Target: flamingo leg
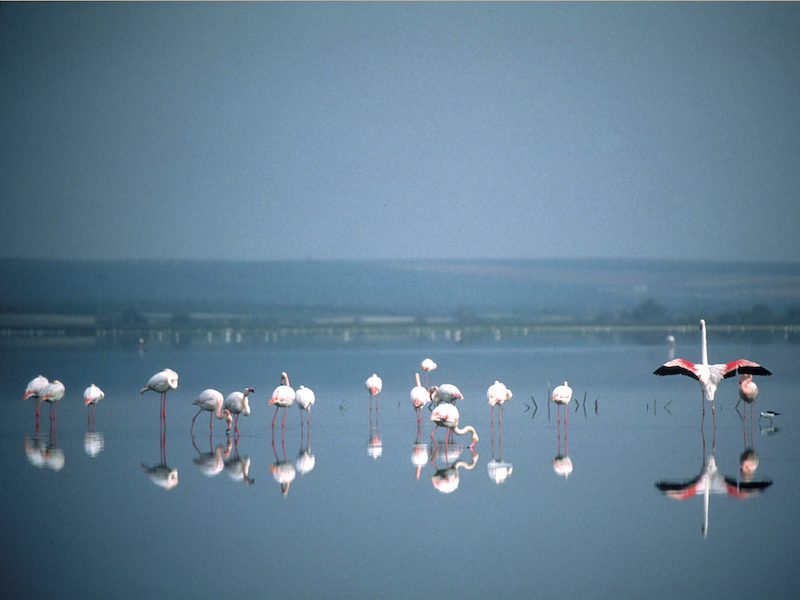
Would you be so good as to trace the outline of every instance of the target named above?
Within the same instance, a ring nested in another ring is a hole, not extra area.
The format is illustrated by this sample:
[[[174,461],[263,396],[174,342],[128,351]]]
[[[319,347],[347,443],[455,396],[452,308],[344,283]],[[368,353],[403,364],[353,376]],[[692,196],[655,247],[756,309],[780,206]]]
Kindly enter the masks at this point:
[[[272,424],[273,429],[274,429],[275,419],[276,418],[279,407],[276,404],[275,412],[273,417]]]
[[[192,424],[190,428],[190,434],[194,433],[193,432],[193,426],[196,419],[202,411],[202,407],[195,416],[192,421]],[[162,419],[163,421],[165,416],[162,412],[161,418],[162,416]]]

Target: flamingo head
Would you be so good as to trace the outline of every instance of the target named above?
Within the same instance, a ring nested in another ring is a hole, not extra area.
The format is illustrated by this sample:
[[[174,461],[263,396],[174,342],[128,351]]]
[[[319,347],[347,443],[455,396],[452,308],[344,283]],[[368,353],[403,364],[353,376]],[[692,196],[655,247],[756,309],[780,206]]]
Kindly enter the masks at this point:
[[[226,432],[227,434],[230,430],[233,422],[233,418],[229,410],[225,409],[224,411],[226,424],[227,426]]]

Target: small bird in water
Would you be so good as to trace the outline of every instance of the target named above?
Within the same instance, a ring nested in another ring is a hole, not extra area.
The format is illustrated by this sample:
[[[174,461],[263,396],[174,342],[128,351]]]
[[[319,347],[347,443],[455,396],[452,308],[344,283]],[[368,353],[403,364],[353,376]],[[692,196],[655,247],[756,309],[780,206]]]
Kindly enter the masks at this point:
[[[780,415],[781,414],[773,411],[762,411],[760,414],[760,418],[769,418],[770,422],[770,427],[772,424],[773,418]]]

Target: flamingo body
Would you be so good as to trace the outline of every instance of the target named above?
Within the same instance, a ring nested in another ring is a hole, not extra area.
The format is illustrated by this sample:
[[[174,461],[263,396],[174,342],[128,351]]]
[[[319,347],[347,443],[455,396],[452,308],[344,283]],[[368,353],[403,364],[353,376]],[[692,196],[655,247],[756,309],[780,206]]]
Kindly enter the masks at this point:
[[[302,420],[302,411],[306,411],[306,421],[310,426],[310,410],[315,402],[315,395],[313,391],[303,385],[300,385],[296,392],[296,401],[301,412],[301,422]]]
[[[560,405],[568,405],[571,400],[573,392],[565,380],[563,385],[557,386],[553,391],[550,400]]]
[[[223,404],[223,408],[228,410],[234,417],[234,432],[238,434],[238,419],[241,414],[246,417],[250,415],[250,407],[248,398],[249,394],[254,392],[253,388],[248,387],[243,392],[235,391],[228,395],[225,399]]]
[[[434,422],[437,427],[445,427],[453,431],[454,434],[462,435],[468,432],[472,432],[472,441],[469,447],[471,450],[479,440],[479,438],[473,426],[468,426],[459,429],[458,425],[460,416],[457,408],[454,404],[446,403],[442,403],[433,410],[430,416],[430,421]],[[433,431],[430,438],[433,440]]]
[[[37,422],[40,414],[41,395],[49,384],[49,380],[43,376],[39,375],[28,383],[22,400],[26,400],[31,397],[35,398],[36,400],[35,410],[37,419]]]
[[[65,396],[65,386],[60,381],[55,380],[42,390],[40,397],[40,401],[45,401],[51,403],[50,412],[51,410],[51,416],[55,417],[55,414],[57,410],[57,403]]]
[[[104,392],[98,387],[94,384],[91,384],[84,392],[83,396],[85,405],[95,405],[104,398]]]
[[[513,395],[511,391],[502,383],[498,381],[494,381],[496,382],[487,389],[487,400],[489,405],[494,406],[498,404],[502,405],[506,401],[510,399]]]
[[[440,386],[433,386],[431,389],[431,400],[438,405],[442,403],[454,403],[458,400],[463,400],[463,396],[459,389],[454,384],[443,384]]]
[[[140,391],[140,395],[149,390],[161,393],[165,393],[171,390],[177,389],[178,385],[178,374],[174,371],[170,369],[164,369],[164,370],[152,376],[145,386]]]
[[[275,405],[276,407],[272,422],[273,427],[278,408],[283,407],[284,409],[283,420],[283,425],[285,425],[285,409],[294,403],[296,396],[296,392],[290,385],[288,376],[285,372],[281,372],[281,385],[275,389],[269,402],[270,405]]]
[[[366,380],[365,385],[371,395],[378,395],[382,389],[382,382],[381,378],[374,374]]]
[[[232,418],[229,409],[223,409],[223,405],[224,401],[223,396],[219,391],[212,389],[205,389],[192,404],[198,406],[199,410],[193,419],[190,434],[193,430],[194,422],[201,412],[206,411],[211,412],[210,419],[210,427],[213,433],[213,418],[216,416],[219,420]],[[227,424],[230,425],[230,420]]]
[[[739,379],[740,384],[739,389],[739,395],[740,399],[747,403],[753,403],[756,399],[758,395],[758,386],[752,381],[752,377],[751,373],[746,375],[742,375]]]

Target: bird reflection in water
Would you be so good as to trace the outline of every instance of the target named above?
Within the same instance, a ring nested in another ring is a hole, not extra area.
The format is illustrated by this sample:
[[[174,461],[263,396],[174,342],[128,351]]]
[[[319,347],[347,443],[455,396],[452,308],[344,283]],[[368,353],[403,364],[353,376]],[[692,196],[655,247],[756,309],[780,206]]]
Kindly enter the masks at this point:
[[[58,449],[56,423],[55,419],[51,420],[50,425],[49,438],[43,438],[40,431],[38,418],[36,424],[36,430],[34,436],[25,436],[24,443],[24,449],[27,457],[30,463],[38,468],[42,468],[46,467],[57,472],[63,468],[65,463],[65,456],[63,450]]]
[[[193,459],[194,463],[205,476],[210,478],[215,476],[223,471],[225,464],[225,459],[229,457],[232,449],[233,442],[230,436],[226,436],[226,443],[218,443],[214,448],[213,441],[213,436],[209,437],[209,452],[202,452],[195,443],[195,437],[192,435],[192,445],[199,455]]]
[[[415,441],[412,447],[411,461],[415,468],[415,475],[416,479],[420,479],[421,470],[429,460],[429,453],[427,444],[422,442],[422,433],[421,422],[418,422],[417,433]]]
[[[743,481],[738,481],[734,478],[726,477],[720,473],[715,460],[715,436],[712,440],[712,452],[704,462],[699,475],[687,481],[660,481],[655,484],[657,488],[671,498],[682,500],[699,495],[703,496],[704,506],[704,515],[702,528],[703,538],[707,537],[709,524],[709,503],[711,494],[722,494],[739,499],[746,499],[759,494],[772,484],[772,480],[752,481],[752,472],[748,478],[744,476],[744,467],[742,463],[743,475]],[[703,442],[703,456],[706,456],[706,450],[705,437],[700,428]],[[747,460],[747,450],[739,460]],[[754,468],[751,464],[748,468]]]
[[[554,471],[559,475],[566,479],[571,473],[573,469],[573,465],[571,460],[568,455],[567,446],[567,407],[572,398],[572,390],[565,381],[563,385],[557,386],[553,391],[551,397],[551,401],[557,404],[558,418],[558,448],[557,453],[552,462]],[[564,445],[562,454],[561,437],[561,431],[560,427],[561,423],[560,415],[562,405],[564,408]]]
[[[444,454],[445,458],[445,466],[441,468],[437,467],[434,461],[439,456],[438,447],[435,452],[431,454],[431,463],[437,471],[431,477],[431,482],[438,491],[448,494],[453,492],[458,488],[460,481],[459,468],[464,468],[470,470],[476,466],[479,456],[478,452],[470,448],[471,456],[471,461],[457,460],[450,465],[450,452],[459,455],[463,452],[463,444],[451,444]]]
[[[301,411],[301,435],[300,448],[294,462],[297,474],[304,475],[312,471],[315,466],[315,458],[310,449],[310,421],[304,434],[304,430],[302,418],[302,408]]]
[[[91,457],[95,457],[104,450],[104,437],[102,433],[96,431],[96,422],[95,418],[96,404],[104,398],[104,393],[95,385],[93,384],[84,390],[84,404],[88,407],[87,412],[87,430],[84,436],[84,447],[85,453]]]
[[[150,480],[156,485],[166,490],[173,488],[178,484],[178,473],[177,469],[169,467],[166,460],[166,431],[165,414],[162,413],[160,417],[160,462],[152,466],[147,466],[142,462],[141,467]]]
[[[283,497],[287,496],[291,482],[296,478],[296,469],[294,463],[286,458],[285,445],[283,435],[281,439],[282,459],[278,455],[275,444],[274,431],[273,427],[272,444],[272,448],[276,460],[269,466],[275,480],[279,483]]]
[[[366,381],[365,385],[370,393],[370,431],[367,443],[367,453],[371,458],[376,459],[382,455],[382,443],[379,431],[379,412],[378,395],[382,388],[382,380],[374,374]],[[376,398],[375,415],[374,422],[373,420],[372,397],[374,394]]]
[[[233,455],[224,461],[224,468],[229,477],[234,481],[239,482],[243,482],[247,485],[254,485],[254,479],[249,477],[249,473],[251,460],[248,455],[240,456],[238,448],[239,437],[234,436],[233,443]]]

